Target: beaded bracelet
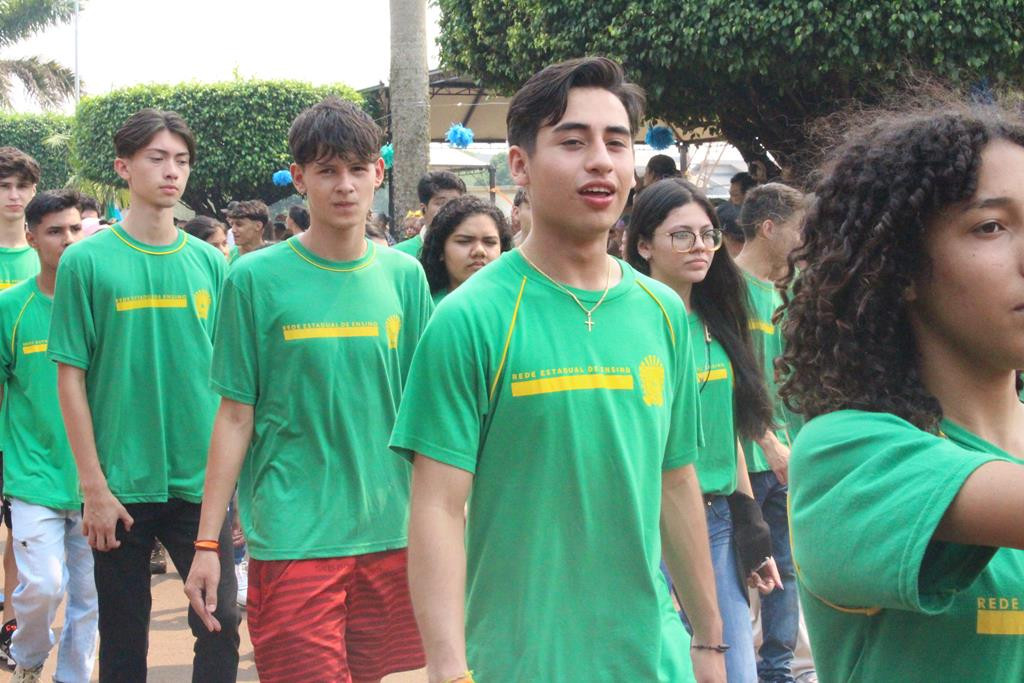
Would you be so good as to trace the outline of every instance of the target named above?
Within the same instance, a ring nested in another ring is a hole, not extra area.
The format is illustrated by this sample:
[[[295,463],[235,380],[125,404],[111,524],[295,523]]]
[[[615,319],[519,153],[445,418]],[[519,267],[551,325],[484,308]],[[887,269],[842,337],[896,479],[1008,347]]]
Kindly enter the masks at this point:
[[[206,551],[219,552],[219,542],[215,540],[198,540],[194,542],[194,549],[198,551]]]

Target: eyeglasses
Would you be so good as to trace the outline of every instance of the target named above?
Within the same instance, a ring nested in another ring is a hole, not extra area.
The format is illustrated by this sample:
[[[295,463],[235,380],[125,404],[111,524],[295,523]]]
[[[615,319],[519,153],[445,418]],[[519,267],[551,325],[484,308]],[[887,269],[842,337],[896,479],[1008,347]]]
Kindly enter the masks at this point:
[[[673,250],[680,253],[686,253],[691,251],[695,248],[697,241],[697,234],[688,230],[681,230],[669,234]],[[723,245],[723,234],[721,230],[717,229],[709,229],[701,232],[700,237],[704,246],[711,251],[716,251]]]

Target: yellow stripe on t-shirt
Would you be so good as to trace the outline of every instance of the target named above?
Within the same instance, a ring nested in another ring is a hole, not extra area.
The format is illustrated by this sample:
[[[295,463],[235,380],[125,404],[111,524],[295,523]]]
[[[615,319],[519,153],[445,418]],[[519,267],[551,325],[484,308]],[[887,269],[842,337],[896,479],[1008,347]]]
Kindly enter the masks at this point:
[[[368,337],[379,337],[379,326],[375,323],[370,325],[345,326],[335,325],[283,329],[283,334],[285,341],[290,341],[321,338]]]
[[[157,308],[187,308],[187,300],[186,296],[169,295],[161,295],[159,296],[149,296],[129,297],[117,299],[115,305],[118,312],[142,309]]]
[[[769,335],[775,334],[775,325],[771,323],[757,320],[749,320],[749,330],[759,331]]]
[[[616,390],[631,390],[635,387],[632,375],[613,375],[598,373],[594,373],[511,382],[511,391],[513,396],[517,397],[577,390],[601,389]]]
[[[1024,635],[1024,611],[1002,610],[978,610],[976,632],[980,635]]]
[[[44,341],[45,342],[36,342],[23,344],[22,349],[23,355],[46,352],[48,347],[48,343]]]
[[[8,289],[18,283],[18,281],[0,281],[0,290]]]
[[[725,368],[717,368],[706,371],[697,373],[698,382],[706,382],[728,379],[728,370]]]

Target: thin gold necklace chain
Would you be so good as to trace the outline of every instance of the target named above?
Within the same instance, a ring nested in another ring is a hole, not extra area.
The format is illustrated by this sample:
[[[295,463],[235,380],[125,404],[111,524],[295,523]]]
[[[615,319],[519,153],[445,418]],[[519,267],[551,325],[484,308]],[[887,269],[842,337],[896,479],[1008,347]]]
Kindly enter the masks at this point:
[[[586,315],[585,325],[586,324],[589,332],[593,327],[592,315],[604,301],[610,289],[610,283],[611,263],[608,263],[606,270],[606,282],[604,290],[601,296],[594,306],[588,310],[574,293],[554,279],[541,269],[520,249],[520,254],[529,265],[553,284],[562,291],[570,296]]]

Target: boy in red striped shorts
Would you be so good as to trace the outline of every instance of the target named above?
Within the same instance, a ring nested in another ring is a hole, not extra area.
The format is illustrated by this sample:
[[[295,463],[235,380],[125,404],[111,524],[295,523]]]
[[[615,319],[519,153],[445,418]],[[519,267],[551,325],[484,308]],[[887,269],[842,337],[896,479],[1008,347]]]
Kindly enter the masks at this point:
[[[407,589],[406,534],[411,467],[388,454],[388,441],[412,354],[432,309],[426,278],[415,260],[364,239],[365,217],[385,171],[379,155],[380,128],[356,106],[331,97],[299,115],[289,131],[294,186],[308,198],[311,222],[308,232],[250,255],[234,266],[223,288],[211,374],[212,386],[222,397],[210,449],[197,550],[216,549],[215,539],[237,479],[241,517],[249,546],[248,620],[260,681],[377,681],[389,673],[423,667],[424,659]],[[219,568],[214,552],[197,552],[185,590],[209,629],[220,627],[213,617]]]

